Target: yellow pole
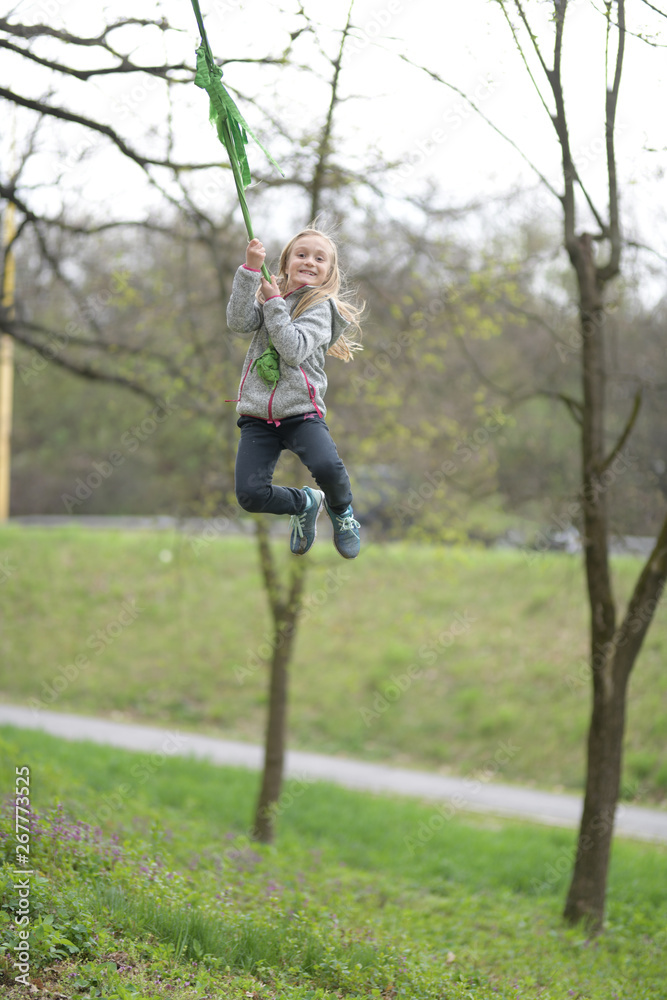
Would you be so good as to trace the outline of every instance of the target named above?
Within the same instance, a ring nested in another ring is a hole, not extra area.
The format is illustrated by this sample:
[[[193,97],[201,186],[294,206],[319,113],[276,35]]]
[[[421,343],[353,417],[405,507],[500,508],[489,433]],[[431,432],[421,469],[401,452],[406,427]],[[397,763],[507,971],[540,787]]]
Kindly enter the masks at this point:
[[[13,394],[13,338],[7,334],[2,334],[0,338],[0,522],[6,521],[9,516],[10,500],[11,428],[12,422]],[[9,248],[15,236],[15,204],[8,203],[4,220],[2,247],[5,254],[2,288],[2,305],[11,321],[14,317],[15,263],[13,251]]]

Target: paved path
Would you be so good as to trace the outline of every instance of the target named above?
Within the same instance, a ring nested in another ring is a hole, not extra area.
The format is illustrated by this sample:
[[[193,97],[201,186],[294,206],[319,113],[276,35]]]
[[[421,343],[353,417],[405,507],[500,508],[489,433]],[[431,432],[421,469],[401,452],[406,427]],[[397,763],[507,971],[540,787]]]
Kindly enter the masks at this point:
[[[287,754],[286,771],[288,776],[308,780],[323,780],[351,788],[390,793],[449,803],[454,809],[464,812],[481,812],[576,828],[581,814],[581,799],[577,796],[552,793],[465,778],[457,778],[316,754],[292,751]],[[61,713],[46,712],[13,706],[0,706],[0,723],[23,728],[38,729],[69,740],[84,740],[147,753],[160,752],[206,759],[214,763],[258,769],[262,766],[262,749],[257,746],[188,733]],[[667,811],[621,804],[617,810],[616,834],[632,838],[667,843]]]

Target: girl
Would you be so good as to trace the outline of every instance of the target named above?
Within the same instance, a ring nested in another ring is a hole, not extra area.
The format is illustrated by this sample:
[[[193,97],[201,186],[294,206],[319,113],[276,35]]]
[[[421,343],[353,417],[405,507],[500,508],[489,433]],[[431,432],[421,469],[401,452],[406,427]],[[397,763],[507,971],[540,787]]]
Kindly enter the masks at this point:
[[[290,550],[297,555],[305,554],[315,541],[317,520],[323,505],[332,522],[334,546],[345,559],[357,557],[360,547],[359,522],[354,518],[349,477],[324,420],[327,379],[324,371],[325,353],[349,362],[360,345],[343,333],[351,325],[359,329],[358,318],[361,310],[339,297],[340,279],[336,246],[328,236],[311,227],[297,234],[282,250],[278,274],[268,281],[260,274],[266,255],[262,242],[254,238],[247,246],[245,264],[237,269],[226,314],[229,330],[252,338],[244,365],[237,403],[241,433],[236,462],[236,496],[241,507],[250,512],[290,514]],[[284,448],[296,453],[308,469],[320,489],[272,486],[272,478],[278,458]]]

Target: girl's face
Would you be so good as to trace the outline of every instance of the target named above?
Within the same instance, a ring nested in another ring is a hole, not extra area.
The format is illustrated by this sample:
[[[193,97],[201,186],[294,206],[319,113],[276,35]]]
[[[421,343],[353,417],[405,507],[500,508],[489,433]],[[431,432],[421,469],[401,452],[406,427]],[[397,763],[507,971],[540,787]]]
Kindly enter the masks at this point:
[[[292,291],[304,285],[315,286],[321,285],[326,280],[330,273],[332,265],[332,253],[327,241],[318,236],[311,235],[300,237],[293,246],[286,264],[287,285],[284,293]]]

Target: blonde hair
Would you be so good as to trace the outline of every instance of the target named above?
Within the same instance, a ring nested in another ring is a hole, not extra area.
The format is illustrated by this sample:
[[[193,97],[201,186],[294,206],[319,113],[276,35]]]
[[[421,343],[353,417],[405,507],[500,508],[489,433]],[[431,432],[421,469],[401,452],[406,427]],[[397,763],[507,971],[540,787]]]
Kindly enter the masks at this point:
[[[319,237],[329,245],[331,253],[331,264],[329,273],[323,284],[312,288],[302,296],[293,314],[294,319],[298,318],[306,309],[315,304],[328,299],[332,299],[342,317],[355,328],[360,338],[361,334],[360,319],[365,303],[358,305],[350,300],[344,293],[340,294],[342,278],[339,266],[337,246],[331,237],[316,228],[309,227],[295,235],[282,250],[279,263],[277,279],[278,286],[283,294],[287,285],[287,265],[293,248],[297,241],[306,236]],[[346,362],[353,360],[354,353],[362,349],[362,345],[357,341],[348,338],[345,334],[341,334],[333,345],[325,352]]]

